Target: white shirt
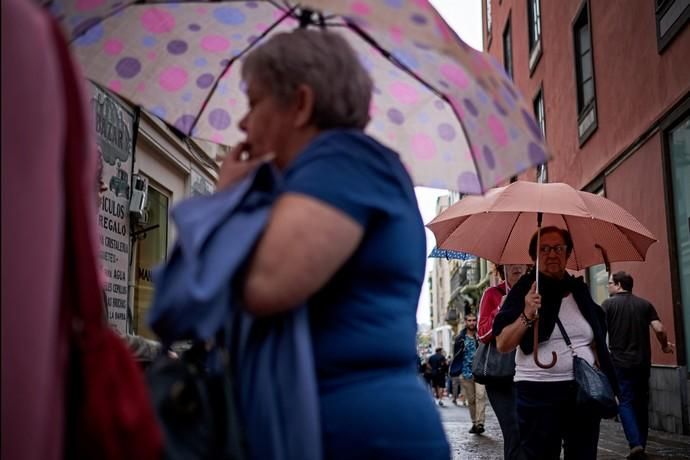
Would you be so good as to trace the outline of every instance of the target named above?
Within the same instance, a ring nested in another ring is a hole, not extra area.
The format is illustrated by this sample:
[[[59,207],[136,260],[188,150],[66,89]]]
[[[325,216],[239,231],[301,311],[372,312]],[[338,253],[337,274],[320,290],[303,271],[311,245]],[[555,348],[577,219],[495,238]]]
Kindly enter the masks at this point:
[[[557,323],[548,341],[540,343],[538,353],[540,363],[547,364],[552,360],[552,351],[556,352],[557,360],[555,366],[549,369],[542,369],[535,364],[533,354],[525,355],[518,346],[515,359],[516,367],[515,381],[549,381],[549,382],[574,380],[572,352],[565,342]],[[577,355],[594,365],[594,354],[591,345],[594,338],[592,329],[581,313],[571,293],[562,300],[559,313],[559,317]],[[531,328],[526,333],[532,337],[533,332]]]

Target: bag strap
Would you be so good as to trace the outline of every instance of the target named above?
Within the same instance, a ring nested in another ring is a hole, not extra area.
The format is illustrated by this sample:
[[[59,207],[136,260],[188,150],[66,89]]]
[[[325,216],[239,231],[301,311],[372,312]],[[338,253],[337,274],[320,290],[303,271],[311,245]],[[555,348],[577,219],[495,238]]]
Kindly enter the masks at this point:
[[[569,337],[565,330],[565,329],[561,322],[559,317],[556,317],[556,324],[557,324],[564,339],[567,345],[570,349],[573,356],[578,356],[576,352],[575,352]]]

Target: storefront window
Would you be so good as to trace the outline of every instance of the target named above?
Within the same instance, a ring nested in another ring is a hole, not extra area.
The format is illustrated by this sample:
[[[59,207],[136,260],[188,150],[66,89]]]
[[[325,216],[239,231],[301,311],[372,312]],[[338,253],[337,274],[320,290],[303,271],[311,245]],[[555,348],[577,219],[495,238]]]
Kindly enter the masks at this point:
[[[165,261],[167,250],[168,220],[168,213],[169,197],[153,187],[149,186],[147,196],[147,218],[137,226],[136,231],[137,236],[135,266],[134,315],[134,333],[148,338],[155,338],[155,336],[146,325],[147,314],[152,302],[154,289],[151,274],[153,269]]]
[[[686,356],[690,356],[690,183],[688,179],[690,175],[690,117],[688,117],[675,128],[669,132],[668,144],[670,153],[673,188],[677,264],[685,334]]]

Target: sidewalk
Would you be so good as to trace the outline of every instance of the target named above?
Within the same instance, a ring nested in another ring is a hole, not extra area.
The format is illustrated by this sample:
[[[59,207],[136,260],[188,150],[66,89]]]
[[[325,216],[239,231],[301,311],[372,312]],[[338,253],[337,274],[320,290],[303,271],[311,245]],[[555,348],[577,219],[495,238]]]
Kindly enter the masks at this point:
[[[454,407],[448,399],[444,399],[445,406],[439,409],[447,436],[451,446],[453,460],[494,460],[502,458],[502,436],[496,418],[489,404],[486,408],[486,432],[480,436],[468,434],[471,424],[468,407]],[[690,436],[679,435],[653,430],[649,430],[647,453],[648,460],[690,460]],[[601,425],[597,460],[618,460],[625,459],[630,452],[620,423],[610,420],[603,420]]]
[[[679,435],[650,429],[648,437],[647,456],[649,460],[681,460],[690,459],[690,436]],[[604,460],[608,460],[625,458],[629,452],[629,447],[625,438],[621,424],[612,420],[604,420],[601,424],[600,436],[598,450],[599,450],[598,459]]]

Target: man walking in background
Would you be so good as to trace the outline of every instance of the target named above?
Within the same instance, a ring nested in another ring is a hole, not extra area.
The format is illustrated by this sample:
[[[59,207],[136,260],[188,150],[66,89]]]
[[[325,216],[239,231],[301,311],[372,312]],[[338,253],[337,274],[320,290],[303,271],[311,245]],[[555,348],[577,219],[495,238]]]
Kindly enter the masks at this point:
[[[446,376],[448,367],[446,358],[443,352],[443,349],[439,347],[435,349],[435,354],[429,357],[428,362],[431,369],[431,374],[433,391],[439,406],[443,406],[444,405],[442,401],[444,391],[446,384]]]
[[[655,309],[648,301],[632,294],[633,278],[626,272],[620,271],[610,276],[608,288],[611,297],[603,302],[602,307],[606,313],[609,347],[620,387],[619,412],[622,425],[631,450],[629,458],[644,458],[648,431],[648,415],[649,381],[651,362],[651,352],[649,330],[651,326],[664,353],[672,353],[674,345],[668,341],[667,335]]]
[[[472,313],[465,314],[465,327],[460,333],[455,341],[453,361],[451,365],[451,375],[459,370],[460,384],[470,411],[471,420],[473,425],[469,432],[475,434],[480,434],[484,432],[485,412],[485,390],[484,386],[474,381],[472,370],[472,363],[478,346],[477,329],[477,319],[476,315]]]

